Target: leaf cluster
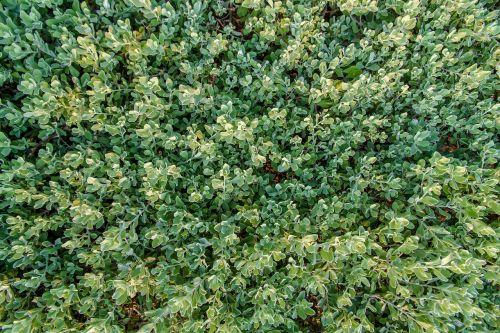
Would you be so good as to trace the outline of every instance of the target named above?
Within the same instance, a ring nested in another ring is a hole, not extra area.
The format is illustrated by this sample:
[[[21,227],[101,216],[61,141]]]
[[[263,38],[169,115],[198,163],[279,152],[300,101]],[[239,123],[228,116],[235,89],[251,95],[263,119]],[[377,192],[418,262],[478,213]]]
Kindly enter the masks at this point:
[[[76,0],[2,0],[0,8],[0,325],[5,333],[44,332],[276,332],[494,332],[499,330],[499,143],[499,24],[495,2],[490,0]]]

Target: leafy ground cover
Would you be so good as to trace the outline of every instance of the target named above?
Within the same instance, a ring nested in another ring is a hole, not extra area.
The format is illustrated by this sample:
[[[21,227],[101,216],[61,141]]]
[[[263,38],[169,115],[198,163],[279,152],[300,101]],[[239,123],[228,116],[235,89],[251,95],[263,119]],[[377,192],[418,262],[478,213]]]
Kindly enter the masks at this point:
[[[491,332],[499,331],[499,253],[498,148],[499,26],[497,4],[490,0],[236,0],[186,1],[124,0],[1,0],[0,13],[0,328],[7,333],[48,332]]]

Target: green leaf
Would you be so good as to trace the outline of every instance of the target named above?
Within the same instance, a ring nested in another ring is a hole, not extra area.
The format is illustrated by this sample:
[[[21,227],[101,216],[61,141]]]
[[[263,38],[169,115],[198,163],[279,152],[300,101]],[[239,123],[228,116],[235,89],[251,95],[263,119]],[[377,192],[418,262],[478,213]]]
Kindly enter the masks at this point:
[[[357,77],[362,74],[362,72],[358,67],[354,66],[351,66],[346,69],[343,70],[343,71],[347,78],[352,79]]]
[[[438,204],[439,202],[439,200],[430,196],[426,195],[428,196],[421,197],[419,201],[425,204],[430,206],[434,206]]]

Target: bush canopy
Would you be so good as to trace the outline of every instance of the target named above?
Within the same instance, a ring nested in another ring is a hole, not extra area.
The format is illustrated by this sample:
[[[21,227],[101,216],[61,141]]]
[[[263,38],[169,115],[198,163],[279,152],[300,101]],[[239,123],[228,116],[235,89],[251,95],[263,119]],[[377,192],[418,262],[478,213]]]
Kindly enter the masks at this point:
[[[499,14],[495,0],[85,0],[1,0],[0,13],[0,329],[7,333],[65,332],[190,332],[284,332],[499,332],[499,178]]]

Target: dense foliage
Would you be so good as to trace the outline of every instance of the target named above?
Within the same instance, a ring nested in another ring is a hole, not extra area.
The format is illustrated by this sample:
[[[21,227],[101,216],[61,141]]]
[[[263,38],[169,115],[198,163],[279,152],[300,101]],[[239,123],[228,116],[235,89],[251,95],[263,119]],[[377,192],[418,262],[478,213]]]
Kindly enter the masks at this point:
[[[500,51],[498,13],[492,0],[190,0],[165,1],[145,0],[1,0],[0,13],[0,328],[7,333],[46,332],[490,332],[499,330],[499,268],[498,131],[500,123],[497,95]]]

